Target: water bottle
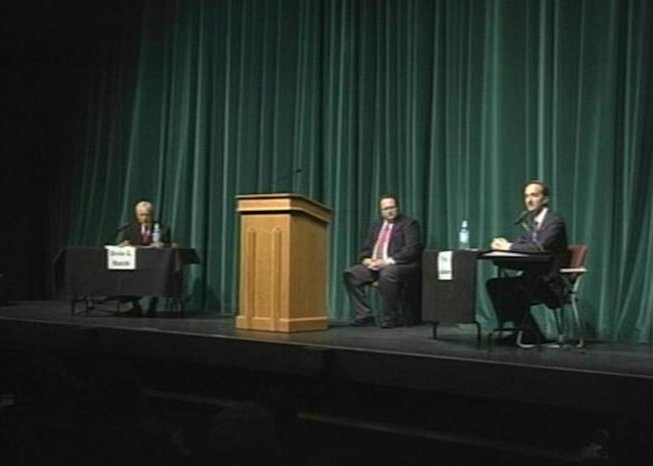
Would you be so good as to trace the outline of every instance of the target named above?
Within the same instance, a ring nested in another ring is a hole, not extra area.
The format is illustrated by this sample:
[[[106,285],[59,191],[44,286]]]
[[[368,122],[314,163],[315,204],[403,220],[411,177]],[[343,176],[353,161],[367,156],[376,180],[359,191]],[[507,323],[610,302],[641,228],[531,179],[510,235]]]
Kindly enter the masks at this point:
[[[155,246],[160,246],[161,244],[161,231],[159,223],[155,223],[153,231],[152,239]]]
[[[467,220],[463,220],[459,232],[459,249],[466,250],[470,248],[469,237],[469,231],[468,224]]]

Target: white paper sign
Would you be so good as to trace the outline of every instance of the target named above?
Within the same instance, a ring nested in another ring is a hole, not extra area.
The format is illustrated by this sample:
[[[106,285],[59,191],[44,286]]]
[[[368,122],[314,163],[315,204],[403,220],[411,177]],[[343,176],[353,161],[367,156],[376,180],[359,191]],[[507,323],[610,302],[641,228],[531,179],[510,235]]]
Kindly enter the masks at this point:
[[[136,270],[136,248],[132,246],[105,246],[107,253],[107,268],[110,270]]]
[[[453,264],[452,259],[453,251],[444,251],[438,253],[438,280],[453,280]]]

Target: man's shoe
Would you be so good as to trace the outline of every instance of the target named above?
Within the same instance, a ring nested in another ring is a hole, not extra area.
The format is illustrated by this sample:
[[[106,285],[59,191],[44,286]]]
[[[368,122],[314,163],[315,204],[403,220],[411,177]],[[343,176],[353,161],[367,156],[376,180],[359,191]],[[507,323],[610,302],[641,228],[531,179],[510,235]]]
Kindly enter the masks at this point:
[[[496,341],[497,344],[503,346],[516,346],[517,342],[518,332],[515,331],[507,335],[497,338]]]
[[[397,323],[394,321],[387,320],[389,321],[383,321],[380,327],[380,328],[384,329],[388,329],[397,327]]]
[[[529,328],[527,328],[522,330],[521,338],[517,342],[518,346],[525,348],[530,348],[536,345],[544,342],[544,336],[541,331]]]
[[[142,317],[143,314],[141,309],[136,308],[133,308],[123,314],[127,317]]]
[[[130,306],[131,307],[128,311],[121,314],[127,317],[142,317],[143,312],[142,308],[138,302],[139,301],[131,301]]]
[[[350,326],[355,327],[360,327],[372,325],[374,324],[374,317],[372,316],[365,316],[363,317],[359,317],[354,319],[350,324]]]

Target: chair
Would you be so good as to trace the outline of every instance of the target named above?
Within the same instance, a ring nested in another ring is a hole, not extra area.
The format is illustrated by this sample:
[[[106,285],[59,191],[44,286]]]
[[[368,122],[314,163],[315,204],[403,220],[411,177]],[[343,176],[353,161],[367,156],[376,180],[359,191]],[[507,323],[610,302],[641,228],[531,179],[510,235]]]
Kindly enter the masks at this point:
[[[421,274],[417,274],[403,284],[402,291],[402,297],[400,307],[404,325],[408,326],[419,325],[421,322],[421,309],[422,287]]]
[[[582,279],[587,270],[585,264],[588,252],[588,245],[580,244],[573,244],[568,247],[570,255],[570,263],[568,267],[560,269],[560,273],[567,282],[569,287],[567,296],[560,307],[551,310],[554,314],[557,333],[556,342],[548,347],[568,348],[568,337],[565,331],[564,318],[565,310],[569,309],[572,315],[572,319],[578,336],[576,344],[576,348],[584,348],[584,342],[583,329],[578,308],[578,295]],[[537,345],[531,344],[526,344],[521,341],[523,330],[519,330],[517,338],[517,343],[520,348],[530,348]],[[544,306],[540,306],[540,308],[550,309]]]
[[[421,323],[421,274],[414,274],[416,275],[402,281],[400,287],[400,292],[399,313],[398,317],[400,325],[409,326],[417,325]],[[378,289],[378,281],[375,281],[370,284],[371,287]]]

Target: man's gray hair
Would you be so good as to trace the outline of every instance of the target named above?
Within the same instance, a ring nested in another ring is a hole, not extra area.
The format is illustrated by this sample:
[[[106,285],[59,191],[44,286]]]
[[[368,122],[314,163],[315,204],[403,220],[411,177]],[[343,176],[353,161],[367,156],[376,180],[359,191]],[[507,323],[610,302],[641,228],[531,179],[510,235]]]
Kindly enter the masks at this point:
[[[153,210],[153,206],[151,202],[143,200],[141,201],[139,201],[135,206],[135,210],[136,210],[142,207],[146,208],[151,211]]]

